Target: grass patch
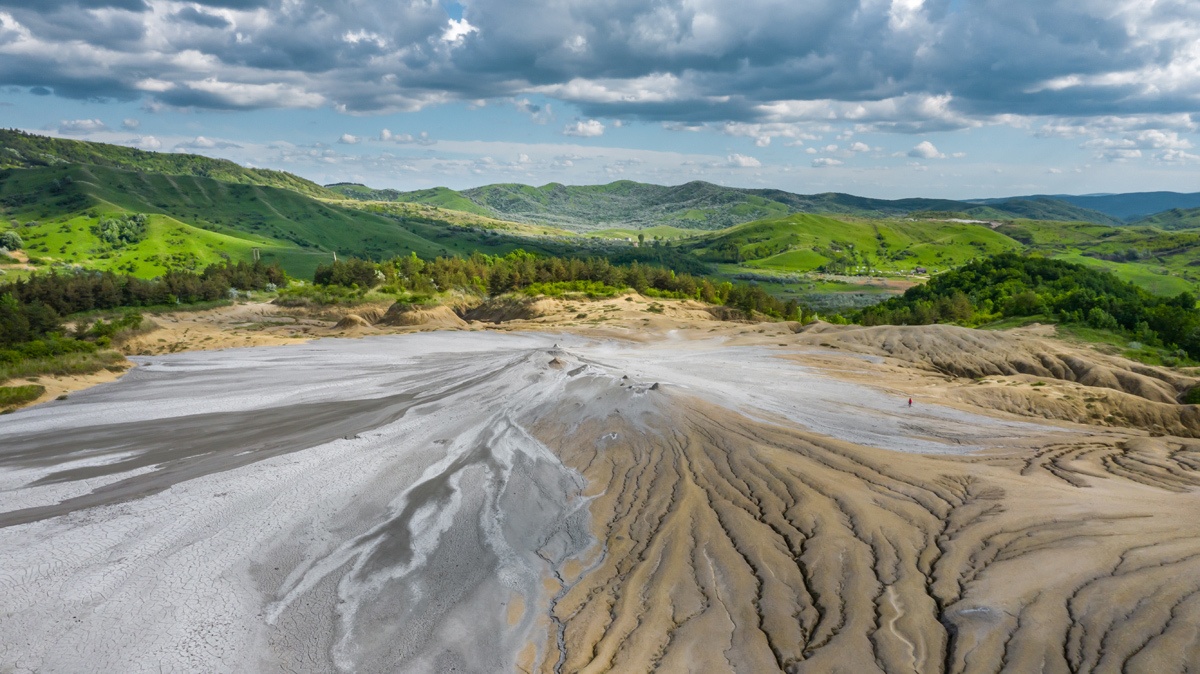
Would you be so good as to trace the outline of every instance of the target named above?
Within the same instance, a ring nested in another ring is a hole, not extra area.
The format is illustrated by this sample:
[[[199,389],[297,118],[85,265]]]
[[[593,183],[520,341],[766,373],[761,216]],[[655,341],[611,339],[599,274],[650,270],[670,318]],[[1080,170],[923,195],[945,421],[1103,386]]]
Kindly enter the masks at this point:
[[[39,358],[24,359],[14,363],[0,363],[0,382],[5,382],[13,379],[47,375],[63,376],[89,374],[106,369],[117,371],[124,369],[121,365],[124,358],[120,353],[113,351],[98,351],[91,353],[70,353]]]
[[[1185,395],[1182,402],[1185,404],[1200,405],[1200,386],[1194,386]]]
[[[35,400],[45,392],[45,387],[37,384],[27,385],[0,387],[0,408],[5,408],[17,406]]]

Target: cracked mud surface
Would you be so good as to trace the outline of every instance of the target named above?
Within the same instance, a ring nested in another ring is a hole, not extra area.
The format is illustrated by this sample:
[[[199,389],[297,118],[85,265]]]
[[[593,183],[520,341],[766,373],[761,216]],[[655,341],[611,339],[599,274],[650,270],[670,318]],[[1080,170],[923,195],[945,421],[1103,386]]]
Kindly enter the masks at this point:
[[[0,420],[0,671],[480,671],[994,672],[1190,671],[1200,666],[1200,440],[1028,419],[922,399],[908,409],[897,369],[870,355],[820,354],[818,367],[804,360],[802,335],[726,337],[671,332],[640,342],[562,334],[429,333],[148,358],[123,380]]]

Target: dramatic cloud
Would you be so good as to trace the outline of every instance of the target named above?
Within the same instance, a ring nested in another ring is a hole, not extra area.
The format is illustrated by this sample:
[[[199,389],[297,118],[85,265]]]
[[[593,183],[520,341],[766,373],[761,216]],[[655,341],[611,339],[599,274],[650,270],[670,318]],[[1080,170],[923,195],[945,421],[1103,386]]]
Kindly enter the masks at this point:
[[[939,0],[819,0],[797,3],[761,0],[727,3],[668,0],[658,3],[570,0],[549,4],[533,0],[474,0],[454,19],[437,2],[376,0],[0,0],[0,82],[78,98],[157,99],[169,105],[227,108],[335,106],[348,112],[408,110],[449,100],[487,100],[536,92],[581,106],[587,116],[687,122],[777,122],[840,119],[904,133],[985,124],[1004,115],[1066,117],[1188,112],[1197,108],[1200,80],[1200,6],[1184,0],[1104,0],[1089,3],[1018,0],[1003,3]],[[771,134],[755,136],[765,146]]]
[[[566,127],[562,130],[564,135],[580,137],[598,137],[604,134],[605,128],[604,124],[596,120],[579,121]]]

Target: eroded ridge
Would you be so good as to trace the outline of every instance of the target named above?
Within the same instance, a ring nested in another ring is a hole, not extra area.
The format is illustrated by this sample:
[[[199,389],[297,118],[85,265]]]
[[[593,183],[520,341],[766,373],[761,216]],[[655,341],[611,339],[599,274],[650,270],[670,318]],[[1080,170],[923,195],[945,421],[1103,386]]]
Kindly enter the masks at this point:
[[[538,433],[589,480],[596,536],[607,544],[603,562],[570,589],[554,610],[566,626],[565,671],[662,670],[959,672],[980,671],[1182,671],[1199,663],[1200,525],[1184,512],[1196,506],[1198,442],[1144,438],[1048,446],[1023,459],[905,456],[823,438],[799,429],[757,422],[708,403],[676,394],[648,433],[615,417],[568,429],[549,422]]]

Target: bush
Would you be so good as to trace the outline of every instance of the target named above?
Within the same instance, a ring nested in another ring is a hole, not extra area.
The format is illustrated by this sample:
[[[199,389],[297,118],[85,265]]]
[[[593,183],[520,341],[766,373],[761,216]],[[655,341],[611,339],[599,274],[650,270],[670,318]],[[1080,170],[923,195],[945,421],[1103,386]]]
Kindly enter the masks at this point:
[[[1185,404],[1200,405],[1200,386],[1194,386],[1183,396],[1183,403]]]
[[[314,283],[321,285],[336,285],[346,287],[357,287],[367,289],[374,287],[384,280],[384,276],[377,271],[375,264],[369,261],[353,258],[345,260],[338,260],[329,265],[319,265],[314,274]]]
[[[91,231],[103,242],[115,248],[141,241],[146,236],[146,227],[148,220],[144,213],[115,218],[103,218],[97,224],[92,226]]]
[[[24,242],[18,233],[10,230],[0,234],[0,248],[5,248],[9,250],[16,250],[24,248]]]

